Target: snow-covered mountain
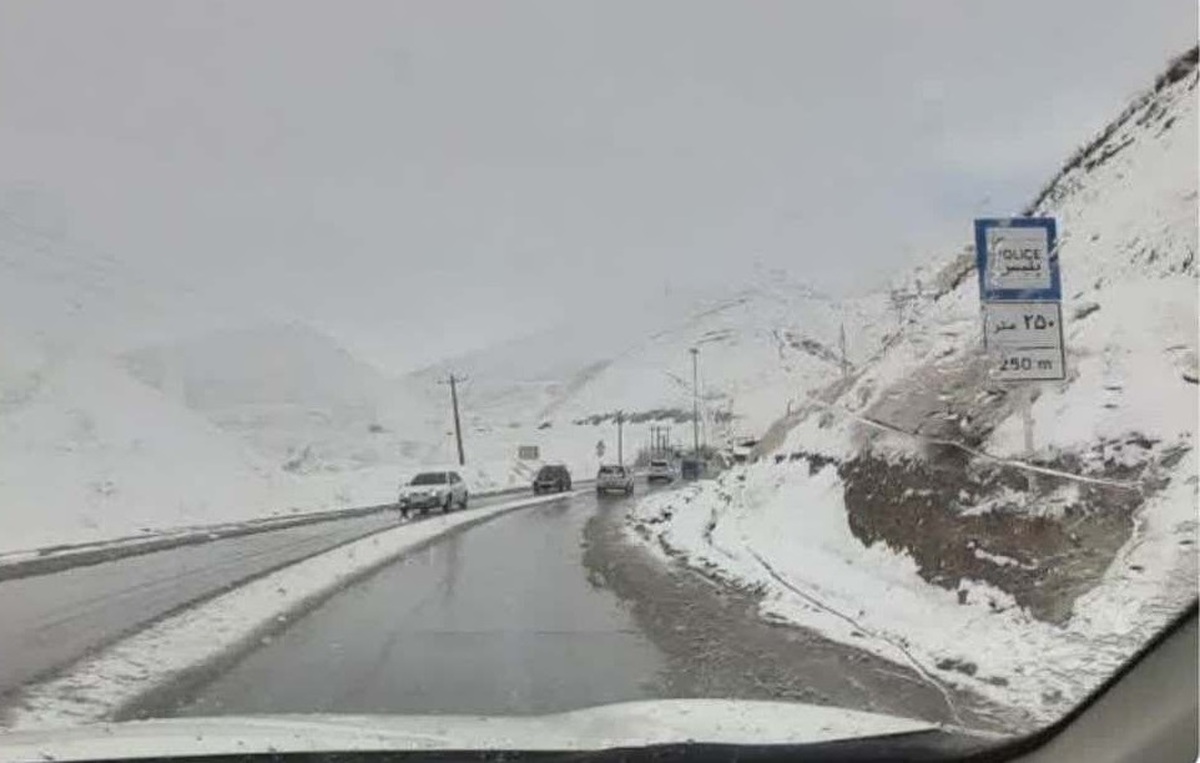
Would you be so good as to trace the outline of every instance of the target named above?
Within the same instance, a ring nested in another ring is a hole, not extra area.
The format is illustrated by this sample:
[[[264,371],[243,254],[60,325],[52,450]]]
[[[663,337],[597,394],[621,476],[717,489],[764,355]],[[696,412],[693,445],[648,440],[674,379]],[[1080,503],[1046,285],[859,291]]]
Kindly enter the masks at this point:
[[[400,431],[414,404],[405,400],[397,384],[317,331],[303,325],[290,324],[221,331],[136,350],[123,356],[126,366],[134,376],[236,437],[289,472],[336,471],[423,458],[429,451],[424,433],[414,432],[407,437]]]
[[[1083,697],[1196,597],[1197,543],[1197,50],[1179,58],[1107,128],[1066,163],[1024,213],[1058,218],[1068,378],[1034,387],[1032,453],[1025,446],[1020,387],[989,381],[981,334],[978,287],[971,252],[935,263],[897,282],[926,285],[904,303],[905,330],[885,340],[886,350],[843,382],[820,390],[799,410],[778,422],[762,447],[763,460],[684,494],[653,499],[639,506],[638,533],[694,565],[764,591],[763,611],[912,665],[932,682],[953,684],[999,703],[1005,723],[1017,729],[1058,717]]]
[[[240,327],[189,318],[201,299],[187,290],[141,282],[115,260],[8,216],[0,285],[12,299],[0,307],[6,320],[0,362],[0,424],[6,433],[0,490],[4,507],[3,548],[25,548],[276,513],[388,501],[399,478],[422,467],[456,461],[446,374],[466,377],[459,389],[469,479],[477,489],[525,484],[540,461],[565,461],[578,475],[592,474],[600,461],[596,445],[605,443],[604,461],[617,457],[615,411],[626,412],[625,457],[632,460],[652,424],[671,424],[675,443],[691,442],[691,347],[698,349],[703,437],[718,445],[737,435],[756,436],[806,393],[843,375],[841,340],[844,323],[847,368],[862,362],[880,348],[886,327],[896,328],[882,297],[844,306],[778,274],[761,274],[729,296],[676,294],[663,302],[579,320],[395,379],[355,357],[318,329],[298,323],[259,322]],[[542,459],[523,462],[516,457],[519,445],[539,445]],[[115,341],[113,336],[144,337],[145,341]]]
[[[883,294],[841,303],[776,273],[761,277],[729,295],[645,314],[632,312],[585,325],[574,325],[447,361],[412,375],[406,381],[414,388],[435,391],[428,410],[437,411],[445,394],[436,384],[451,372],[467,378],[459,395],[473,435],[482,436],[508,429],[517,431],[554,457],[556,445],[575,452],[583,442],[591,449],[597,439],[614,439],[616,412],[623,412],[630,444],[643,444],[650,425],[672,425],[672,440],[690,445],[693,402],[692,348],[696,347],[702,430],[706,442],[724,446],[731,438],[760,436],[771,423],[805,398],[807,391],[827,385],[880,350],[889,330],[896,331],[895,317]]]
[[[206,524],[287,509],[286,481],[268,462],[185,406],[130,376],[106,340],[122,329],[149,336],[177,317],[181,326],[196,305],[187,289],[147,283],[114,258],[69,238],[52,200],[28,189],[0,196],[0,550],[100,539],[181,525]]]

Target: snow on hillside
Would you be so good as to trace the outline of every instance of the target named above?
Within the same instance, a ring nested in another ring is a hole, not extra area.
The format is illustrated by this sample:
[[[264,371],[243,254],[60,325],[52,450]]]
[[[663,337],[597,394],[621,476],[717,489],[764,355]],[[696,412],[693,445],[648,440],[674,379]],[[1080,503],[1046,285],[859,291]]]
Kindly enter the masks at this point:
[[[981,345],[978,286],[970,256],[925,269],[938,275],[927,292],[906,307],[907,330],[886,340],[887,350],[844,383],[828,386],[779,426],[777,445],[758,463],[677,495],[643,500],[630,522],[634,536],[712,574],[763,590],[763,614],[810,627],[916,668],[931,682],[965,687],[1014,709],[1013,726],[1056,718],[1081,699],[1196,596],[1197,242],[1196,50],[1191,51],[1065,167],[1027,211],[1059,219],[1068,380],[1039,385],[1034,406],[1035,452],[1026,454],[1014,388],[988,381]]]
[[[132,374],[240,439],[285,470],[300,475],[425,459],[429,450],[420,431],[406,438],[400,431],[416,403],[403,397],[397,384],[310,327],[295,324],[221,331],[127,352],[125,362]]]
[[[846,319],[848,363],[858,362],[877,349],[881,338],[877,322],[845,311],[846,305],[792,283],[760,283],[647,337],[615,359],[591,380],[554,408],[559,419],[578,420],[620,409],[633,413],[663,409],[691,413],[692,387],[690,348],[698,348],[699,383],[709,438],[719,441],[724,433],[759,436],[766,427],[800,399],[806,390],[824,385],[841,373],[840,329]],[[874,302],[882,312],[882,299]]]
[[[371,425],[403,416],[403,398],[384,393],[396,384],[297,327],[228,330],[239,318],[214,314],[190,288],[134,272],[114,256],[73,238],[53,199],[33,188],[0,196],[0,460],[0,551],[93,541],[205,524],[387,501],[406,472],[414,471],[430,450],[422,438],[412,443]]]
[[[24,347],[24,363],[0,368],[0,428],[5,433],[0,448],[0,503],[3,507],[0,551],[103,539],[178,526],[207,524],[246,517],[247,511],[265,514],[278,507],[284,494],[269,468],[241,450],[218,430],[130,378],[110,359],[79,352],[60,358],[42,356],[36,348]],[[19,343],[6,335],[3,349],[10,350]]]
[[[895,327],[882,294],[843,304],[774,273],[762,275],[733,295],[648,306],[584,324],[579,323],[481,352],[450,360],[409,377],[405,382],[427,398],[425,427],[443,426],[448,389],[438,384],[451,372],[467,378],[460,390],[468,452],[482,449],[488,461],[512,457],[516,444],[538,445],[546,460],[562,461],[586,474],[596,469],[596,443],[604,441],[606,462],[616,458],[616,412],[623,411],[627,423],[624,429],[627,460],[647,442],[650,425],[670,425],[673,443],[690,446],[693,393],[690,348],[698,347],[702,437],[720,447],[736,437],[757,437],[793,404],[798,406],[807,391],[824,385],[842,373],[840,339],[844,320],[847,360],[853,366],[879,351],[886,329]],[[514,474],[525,474],[517,462]]]
[[[149,287],[111,257],[69,239],[51,201],[28,188],[22,193],[6,192],[0,200],[0,435],[0,551],[103,539],[178,526],[207,523],[267,513],[284,507],[277,490],[287,481],[274,478],[269,467],[211,425],[129,377],[103,346],[115,329],[166,323],[165,305],[186,313],[192,303],[186,291]]]
[[[613,316],[588,316],[538,335],[453,359],[398,380],[357,359],[317,329],[296,323],[257,323],[239,328],[183,315],[195,306],[187,289],[144,283],[110,257],[73,242],[43,223],[33,225],[10,214],[0,219],[5,325],[0,373],[0,424],[6,433],[0,497],[5,513],[0,551],[93,540],[213,522],[390,501],[398,481],[421,469],[456,463],[446,375],[450,371],[467,378],[460,390],[468,481],[475,490],[526,485],[541,462],[566,462],[579,479],[618,455],[613,412],[626,411],[625,458],[632,461],[652,423],[671,423],[676,443],[690,442],[691,388],[690,347],[701,348],[702,435],[718,445],[734,435],[755,436],[808,389],[840,373],[841,305],[777,274],[765,274],[730,298],[685,293]],[[880,345],[879,299],[858,304],[846,323],[847,358],[859,363]],[[528,462],[516,458],[519,445],[537,445],[542,457]],[[147,338],[130,346],[112,338],[121,336]]]

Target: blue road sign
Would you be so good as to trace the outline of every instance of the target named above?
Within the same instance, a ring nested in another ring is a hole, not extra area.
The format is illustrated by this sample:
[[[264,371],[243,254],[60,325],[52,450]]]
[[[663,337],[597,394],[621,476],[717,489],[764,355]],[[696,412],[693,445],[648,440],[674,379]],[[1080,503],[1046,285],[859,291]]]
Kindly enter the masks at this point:
[[[1036,218],[1023,217],[1006,219],[975,219],[975,241],[981,298],[986,302],[997,301],[1061,301],[1061,283],[1057,247],[1056,223],[1054,218]]]

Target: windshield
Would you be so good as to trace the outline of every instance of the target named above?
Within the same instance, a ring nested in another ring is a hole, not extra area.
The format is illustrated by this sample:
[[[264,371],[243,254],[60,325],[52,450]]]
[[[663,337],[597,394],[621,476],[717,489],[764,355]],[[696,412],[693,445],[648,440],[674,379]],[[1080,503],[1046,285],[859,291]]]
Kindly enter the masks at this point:
[[[1056,727],[1196,601],[1200,400],[1196,3],[1183,0],[792,2],[566,0],[198,3],[133,0],[70,4],[0,0],[0,760],[17,759],[8,732],[72,728],[68,741],[135,719],[203,752],[184,722],[240,739],[246,716],[366,727],[401,718],[386,738],[457,750],[499,718],[493,742],[532,737],[559,754],[573,732],[630,751],[664,735],[682,744],[848,739],[929,730],[999,741]]]

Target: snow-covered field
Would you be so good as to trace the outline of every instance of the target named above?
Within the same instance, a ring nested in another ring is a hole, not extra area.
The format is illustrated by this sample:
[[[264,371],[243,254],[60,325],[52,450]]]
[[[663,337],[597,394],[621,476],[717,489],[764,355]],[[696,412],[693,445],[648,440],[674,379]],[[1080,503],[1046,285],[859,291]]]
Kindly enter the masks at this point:
[[[1040,385],[1034,406],[1035,452],[1025,453],[1020,410],[1003,387],[983,381],[977,281],[966,269],[956,286],[916,303],[908,329],[875,361],[857,370],[852,383],[815,396],[778,447],[758,463],[674,495],[649,496],[630,519],[631,537],[717,576],[761,590],[763,615],[796,623],[917,668],[933,681],[958,685],[1050,721],[1079,701],[1197,596],[1197,482],[1196,71],[1194,63],[1135,102],[1107,132],[1060,173],[1030,212],[1058,218],[1064,287],[1068,380]],[[912,484],[912,474],[937,474],[920,465],[932,463],[953,486]],[[1011,462],[1034,462],[1043,491],[1025,492],[1027,470]],[[855,504],[882,495],[883,517]]]

